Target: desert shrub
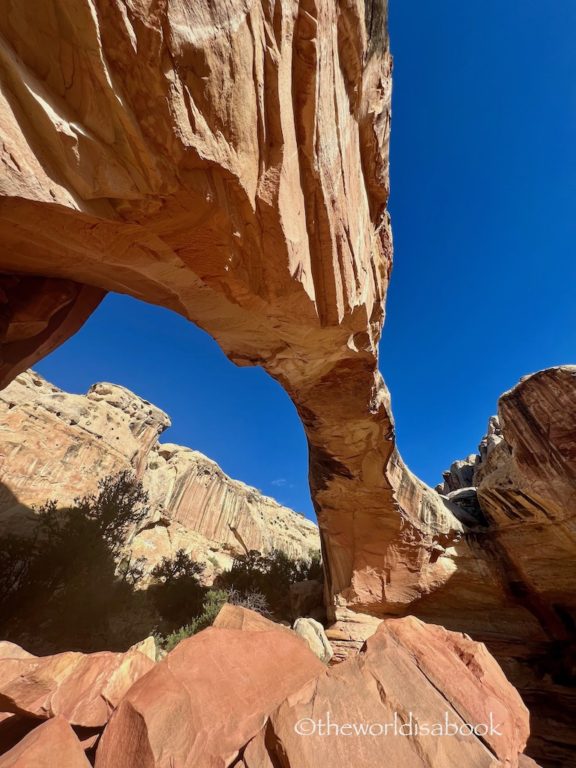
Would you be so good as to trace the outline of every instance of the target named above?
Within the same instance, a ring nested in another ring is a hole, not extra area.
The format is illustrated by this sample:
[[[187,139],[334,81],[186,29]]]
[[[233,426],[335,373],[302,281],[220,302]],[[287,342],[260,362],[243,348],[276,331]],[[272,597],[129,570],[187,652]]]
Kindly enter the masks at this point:
[[[190,637],[211,626],[222,607],[228,601],[229,593],[225,590],[210,589],[206,592],[201,612],[188,623],[182,626],[178,629],[170,633],[164,638],[160,638],[160,644],[163,649],[168,652],[184,639]]]
[[[270,610],[267,598],[263,593],[256,591],[251,591],[244,593],[239,592],[233,588],[228,591],[228,598],[227,602],[231,604],[240,606],[254,611],[266,617],[270,617]]]
[[[164,557],[160,563],[152,570],[152,576],[156,583],[151,585],[148,590],[150,597],[163,620],[167,623],[170,629],[181,626],[201,611],[207,590],[202,584],[200,578],[205,570],[203,565],[193,561],[184,550],[180,549],[172,558]]]
[[[183,640],[196,634],[212,625],[222,607],[227,603],[243,606],[267,616],[269,612],[265,596],[257,592],[241,593],[236,590],[216,589],[210,589],[206,592],[201,612],[189,622],[178,629],[169,633],[164,637],[158,637],[158,643],[167,653]]]
[[[311,553],[308,560],[301,558],[292,558],[281,550],[275,550],[265,556],[256,550],[235,557],[231,570],[219,575],[214,584],[221,588],[232,589],[243,595],[258,593],[265,597],[269,610],[278,618],[291,618],[289,593],[290,585],[303,580],[319,578],[323,572],[319,553]]]
[[[57,647],[65,640],[68,645],[83,650],[96,650],[108,641],[112,644],[109,627],[111,615],[134,597],[134,584],[142,576],[142,561],[129,558],[118,560],[131,532],[148,513],[147,496],[141,485],[129,471],[100,480],[97,493],[76,499],[70,507],[59,509],[54,501],[48,501],[35,511],[34,530],[31,536],[3,535],[0,539],[0,591],[2,608],[0,626],[17,641],[22,636],[41,636],[45,647]]]

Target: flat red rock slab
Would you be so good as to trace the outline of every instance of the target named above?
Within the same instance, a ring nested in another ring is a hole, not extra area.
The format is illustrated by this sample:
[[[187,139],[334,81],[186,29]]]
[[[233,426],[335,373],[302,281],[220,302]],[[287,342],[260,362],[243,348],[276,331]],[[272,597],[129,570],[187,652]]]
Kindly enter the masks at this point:
[[[0,757],[0,768],[91,768],[82,746],[72,729],[63,717],[58,716],[40,725],[32,731],[13,748]]]
[[[100,727],[106,723],[114,709],[134,682],[154,666],[154,662],[136,650],[125,653],[104,652],[91,654],[71,652],[44,657],[25,656],[20,658],[12,653],[10,657],[0,658],[0,711],[44,719],[63,715],[70,724],[83,727]]]
[[[262,727],[268,715],[289,695],[308,681],[325,672],[325,667],[309,649],[306,643],[293,633],[273,626],[263,630],[261,623],[257,630],[210,628],[181,643],[161,662],[132,687],[112,717],[98,746],[96,768],[210,768],[228,765],[242,748]]]

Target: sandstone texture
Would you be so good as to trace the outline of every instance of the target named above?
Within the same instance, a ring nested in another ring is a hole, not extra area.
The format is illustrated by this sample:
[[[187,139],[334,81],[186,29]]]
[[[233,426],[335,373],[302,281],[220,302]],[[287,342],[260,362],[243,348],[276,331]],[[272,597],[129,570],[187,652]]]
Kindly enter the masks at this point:
[[[541,617],[551,632],[561,633],[559,639],[576,626],[576,567],[570,567],[576,556],[576,366],[565,366],[545,370],[525,378],[515,387],[499,399],[499,420],[502,438],[479,465],[475,474],[479,503],[515,572],[515,579],[523,585],[535,611],[548,609],[556,612],[556,621],[545,615]]]
[[[409,474],[397,453],[388,392],[378,371],[377,350],[392,259],[390,224],[387,215],[391,79],[386,0],[177,0],[153,6],[144,0],[48,0],[41,8],[14,0],[1,0],[2,53],[0,228],[0,269],[6,276],[2,380],[4,384],[74,332],[104,291],[118,291],[172,309],[208,331],[237,365],[262,365],[289,393],[303,422],[310,448],[310,481],[321,532],[332,619],[345,607],[383,614],[402,613],[408,605],[446,583],[456,567],[452,545],[463,533],[453,507]],[[25,323],[17,311],[19,291],[27,295],[28,314]]]
[[[118,708],[105,731],[97,751],[96,768],[170,768],[175,765],[185,768],[201,768],[232,764],[240,749],[260,730],[265,719],[287,696],[325,668],[296,633],[273,629],[243,629],[210,628],[192,638],[183,641],[138,684],[134,685]]]
[[[501,572],[504,587],[502,607],[492,620],[486,619],[484,627],[478,626],[476,636],[484,638],[522,694],[532,713],[532,734],[529,751],[544,765],[562,768],[574,761],[576,750],[576,699],[573,694],[576,683],[576,446],[576,366],[562,366],[544,370],[526,377],[499,399],[498,416],[491,417],[486,435],[480,443],[478,455],[470,457],[466,464],[473,469],[472,487],[466,490],[476,496],[477,505],[484,519],[484,532],[475,534],[484,549],[484,558],[492,573]],[[444,490],[457,487],[458,479],[452,470],[445,474]],[[511,610],[516,611],[516,622],[510,626],[507,622]],[[454,606],[455,611],[466,627],[465,612]],[[463,489],[448,494],[456,503]],[[467,473],[463,482],[471,482]]]
[[[224,768],[235,766],[250,768],[340,766],[356,765],[379,766],[383,764],[413,768],[514,768],[532,763],[518,761],[528,734],[528,712],[486,647],[465,636],[411,618],[384,620],[358,656],[328,669],[296,632],[239,606],[225,605],[213,627],[183,641],[158,664],[134,650],[124,654],[62,654],[57,657],[33,657],[17,647],[6,648],[7,660],[21,666],[16,670],[0,669],[0,681],[17,671],[9,696],[0,695],[0,710],[18,698],[18,714],[0,715],[0,766],[8,768],[78,767],[95,763],[96,768]],[[328,718],[334,727],[343,723],[390,724],[389,734],[331,736],[305,731],[311,722]],[[126,663],[138,656],[146,665],[131,681],[125,673]],[[424,724],[445,729],[448,736],[428,735],[420,730]],[[125,666],[109,666],[115,655]],[[115,679],[123,668],[122,686]]]
[[[224,629],[245,630],[254,632],[259,631],[284,630],[289,633],[289,629],[280,624],[274,622],[256,612],[237,605],[226,603],[221,609],[213,623],[212,627]]]
[[[281,765],[315,768],[319,765],[340,765],[395,766],[441,768],[445,766],[516,767],[528,734],[528,713],[518,696],[484,646],[461,634],[453,633],[411,618],[385,620],[360,655],[330,669],[290,696],[270,717],[266,726],[243,753],[245,768]],[[477,736],[464,727],[462,734],[432,737],[415,729],[448,721],[454,730],[468,724],[474,727],[491,722],[491,716],[501,734]],[[355,735],[353,725],[372,729],[372,735]],[[386,736],[382,731],[384,724],[390,725]],[[346,728],[338,735],[337,726]]]
[[[58,716],[37,727],[13,748],[4,754],[0,756],[0,768],[56,768],[90,768],[90,763],[85,754],[81,744],[73,730],[63,717]]]
[[[155,663],[138,651],[130,651],[124,654],[106,652],[91,654],[70,652],[44,657],[24,657],[16,655],[0,659],[0,712],[7,712],[40,719],[47,719],[62,715],[72,725],[90,728],[103,726],[108,720],[113,710],[138,678],[148,672]]]
[[[145,559],[146,575],[165,556],[169,557],[182,548],[207,565],[207,573],[230,566],[234,555],[253,549],[266,553],[279,548],[294,557],[306,557],[320,547],[317,528],[312,522],[252,488],[227,476],[217,464],[198,452],[181,446],[158,443],[158,436],[171,425],[167,414],[123,387],[104,383],[95,384],[86,395],[73,395],[59,389],[34,372],[25,372],[0,393],[0,518],[3,525],[14,531],[25,527],[32,515],[31,508],[54,498],[61,507],[71,503],[77,497],[96,491],[98,480],[125,469],[132,469],[141,480],[149,496],[150,513],[130,542],[131,556]]]

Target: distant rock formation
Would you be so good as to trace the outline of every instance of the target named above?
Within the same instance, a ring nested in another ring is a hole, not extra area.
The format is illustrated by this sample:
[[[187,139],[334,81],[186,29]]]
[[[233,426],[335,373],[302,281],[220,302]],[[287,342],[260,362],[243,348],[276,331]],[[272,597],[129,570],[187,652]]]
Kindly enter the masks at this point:
[[[171,424],[168,415],[123,387],[105,383],[94,384],[86,395],[73,395],[59,389],[33,371],[22,373],[0,395],[0,520],[13,531],[24,528],[31,518],[29,508],[53,499],[61,506],[97,489],[98,480],[130,467],[142,481],[150,499],[150,517],[144,520],[130,544],[133,556],[146,558],[146,574],[165,556],[171,556],[181,547],[206,565],[208,575],[216,567],[229,567],[234,555],[253,549],[266,553],[279,548],[294,557],[307,557],[319,548],[318,530],[314,523],[241,482],[230,479],[216,463],[194,450],[181,446],[160,443],[157,438]]]

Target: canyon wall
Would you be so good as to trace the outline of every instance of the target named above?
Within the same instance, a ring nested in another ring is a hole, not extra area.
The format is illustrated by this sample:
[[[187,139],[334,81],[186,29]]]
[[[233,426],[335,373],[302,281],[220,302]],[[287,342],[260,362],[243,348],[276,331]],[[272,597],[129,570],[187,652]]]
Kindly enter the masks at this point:
[[[230,479],[215,462],[190,448],[159,442],[158,437],[171,424],[168,415],[123,387],[106,383],[94,384],[85,396],[66,393],[31,371],[21,374],[0,393],[0,521],[5,531],[24,531],[33,521],[32,507],[39,507],[52,498],[62,508],[77,498],[96,491],[99,480],[129,468],[142,482],[149,498],[149,513],[131,539],[129,547],[133,556],[146,558],[145,575],[165,556],[171,557],[181,548],[206,565],[207,577],[215,570],[230,567],[234,555],[253,549],[266,553],[279,548],[294,557],[309,558],[310,552],[319,550],[318,529],[312,522],[241,482]]]
[[[544,370],[525,377],[499,400],[498,415],[490,418],[487,435],[481,441],[478,454],[453,464],[440,488],[452,501],[470,506],[472,498],[484,522],[484,532],[475,537],[491,573],[500,573],[504,588],[502,607],[477,628],[474,636],[484,638],[531,710],[532,732],[529,751],[542,765],[562,768],[573,763],[576,746],[574,726],[576,719],[576,551],[576,367],[567,365]],[[446,626],[461,626],[468,621],[465,607],[455,620],[446,617]],[[515,623],[508,624],[511,609],[515,614]],[[418,615],[427,615],[417,606]]]

